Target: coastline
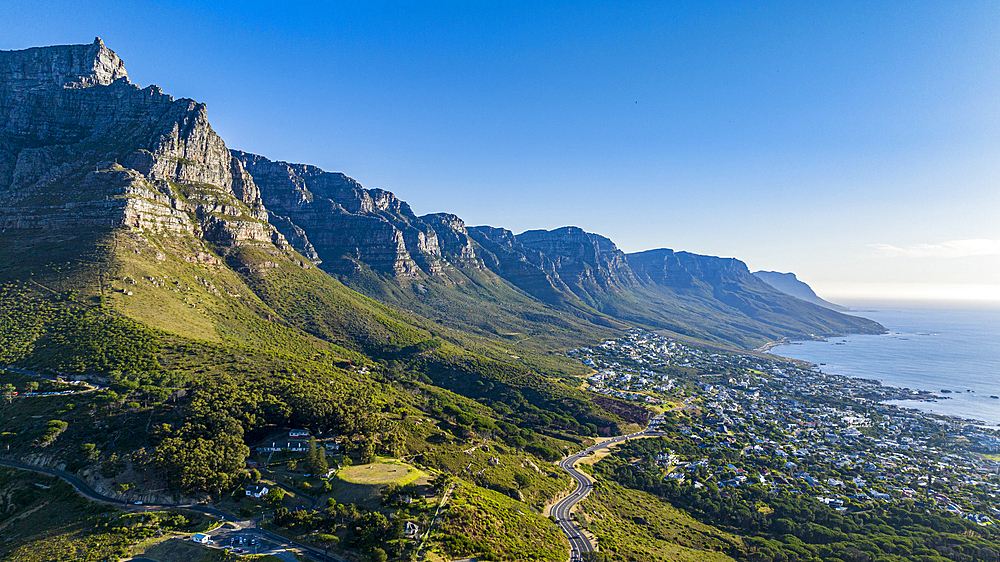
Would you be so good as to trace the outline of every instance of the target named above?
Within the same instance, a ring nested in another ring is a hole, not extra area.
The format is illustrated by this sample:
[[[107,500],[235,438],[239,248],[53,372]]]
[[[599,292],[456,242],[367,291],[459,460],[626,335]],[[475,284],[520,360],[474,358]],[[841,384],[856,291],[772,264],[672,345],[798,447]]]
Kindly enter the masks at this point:
[[[893,302],[877,308],[868,303],[862,307],[869,317],[889,327],[889,333],[877,337],[862,334],[811,340],[768,342],[768,354],[778,357],[789,357],[811,363],[822,371],[852,378],[876,379],[886,386],[910,392],[903,397],[900,392],[890,400],[900,400],[894,404],[904,408],[912,407],[931,415],[947,417],[989,427],[1000,427],[1000,386],[1000,345],[1000,311],[994,307],[974,308],[957,304],[953,307],[931,306],[926,303]]]

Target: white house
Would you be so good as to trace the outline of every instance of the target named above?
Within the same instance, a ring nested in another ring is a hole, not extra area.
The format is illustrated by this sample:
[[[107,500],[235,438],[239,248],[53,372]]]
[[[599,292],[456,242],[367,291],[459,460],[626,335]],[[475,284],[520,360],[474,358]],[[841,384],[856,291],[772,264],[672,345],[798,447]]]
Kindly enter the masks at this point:
[[[289,438],[301,438],[309,436],[309,431],[305,429],[293,429],[289,431]]]
[[[192,541],[203,544],[208,544],[212,541],[210,535],[203,533],[197,533],[192,536]]]
[[[265,486],[261,485],[252,485],[246,487],[245,492],[247,497],[261,498],[263,496],[267,493],[269,489]]]
[[[308,448],[307,442],[303,441],[288,441],[284,442],[273,442],[260,448],[261,451],[266,452],[275,452],[285,450],[293,452],[305,452]]]

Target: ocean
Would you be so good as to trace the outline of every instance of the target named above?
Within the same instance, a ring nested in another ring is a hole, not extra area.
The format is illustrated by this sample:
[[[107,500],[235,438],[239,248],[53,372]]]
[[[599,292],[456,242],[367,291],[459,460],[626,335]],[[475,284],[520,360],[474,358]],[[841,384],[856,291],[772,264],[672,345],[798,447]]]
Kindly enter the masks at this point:
[[[822,372],[860,378],[877,379],[890,386],[929,391],[948,398],[937,402],[895,401],[890,403],[934,413],[978,420],[990,426],[1000,426],[1000,399],[990,397],[1000,395],[1000,302],[987,304],[890,302],[844,303],[851,308],[850,314],[866,317],[879,322],[890,331],[884,335],[852,335],[820,341],[799,342],[774,348],[771,353],[818,364]]]

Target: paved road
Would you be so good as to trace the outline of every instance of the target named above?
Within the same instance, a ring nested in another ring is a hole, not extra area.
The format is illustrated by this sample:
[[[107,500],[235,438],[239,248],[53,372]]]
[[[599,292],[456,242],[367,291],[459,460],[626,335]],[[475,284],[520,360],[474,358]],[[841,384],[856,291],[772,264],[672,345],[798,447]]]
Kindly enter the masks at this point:
[[[591,492],[593,485],[588,476],[575,468],[575,464],[581,459],[598,450],[604,449],[632,438],[654,435],[666,435],[657,430],[663,419],[664,413],[651,419],[646,429],[638,432],[613,438],[592,446],[559,462],[559,466],[575,480],[577,485],[574,491],[554,504],[550,511],[551,515],[557,519],[559,525],[569,540],[571,548],[570,561],[576,561],[581,559],[582,553],[596,550],[595,546],[571,517],[571,513],[575,506]],[[690,397],[685,400],[683,405],[666,411],[672,411],[693,408],[690,404],[694,397]]]

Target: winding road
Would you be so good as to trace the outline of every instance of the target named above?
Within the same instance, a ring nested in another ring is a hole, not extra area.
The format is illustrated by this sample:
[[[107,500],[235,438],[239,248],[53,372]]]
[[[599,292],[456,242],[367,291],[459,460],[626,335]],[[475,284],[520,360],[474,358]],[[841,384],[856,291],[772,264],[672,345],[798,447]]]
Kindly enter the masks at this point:
[[[132,511],[143,511],[151,509],[184,509],[201,513],[227,521],[236,522],[240,520],[236,515],[201,504],[189,504],[185,505],[169,504],[154,504],[150,503],[136,504],[103,495],[96,491],[82,479],[74,475],[55,469],[35,466],[10,460],[0,459],[0,466],[39,473],[60,478],[70,484],[85,498],[96,501],[124,507]],[[246,528],[246,532],[264,537],[286,548],[292,548],[307,552],[317,560],[330,560],[338,562],[346,562],[341,558],[327,554],[324,550],[291,541],[275,533],[259,528]],[[314,504],[316,499],[310,498]],[[286,486],[279,484],[280,488]]]
[[[575,480],[577,485],[574,491],[554,504],[549,513],[556,518],[558,524],[568,538],[570,545],[570,562],[580,561],[584,552],[596,551],[596,547],[571,517],[571,513],[577,504],[589,495],[593,487],[593,483],[587,475],[575,468],[575,464],[583,458],[599,450],[604,449],[633,438],[648,436],[666,435],[658,430],[666,412],[695,408],[691,403],[694,397],[688,397],[682,405],[668,410],[651,419],[645,430],[626,435],[615,437],[587,448],[559,462],[559,466]]]

